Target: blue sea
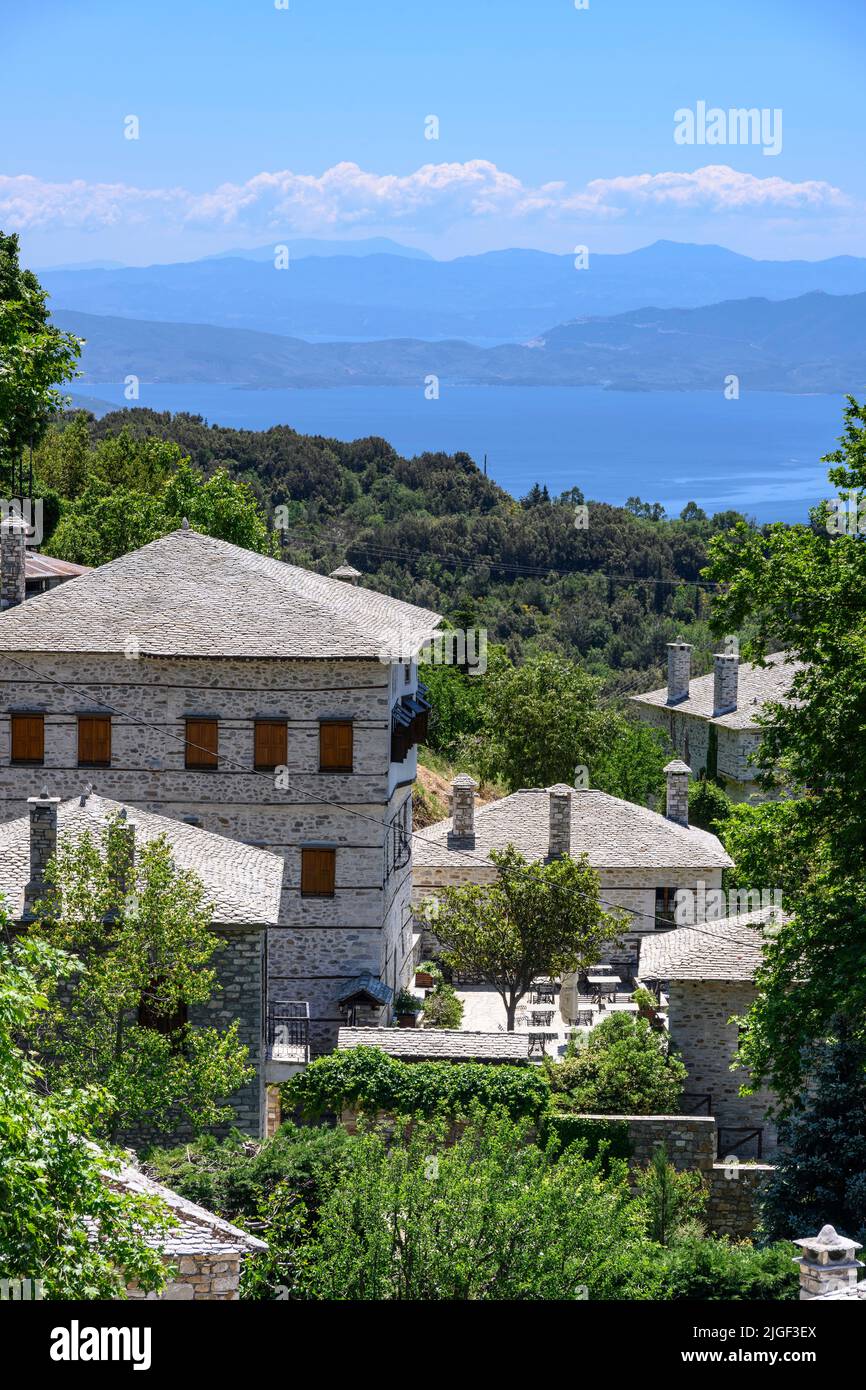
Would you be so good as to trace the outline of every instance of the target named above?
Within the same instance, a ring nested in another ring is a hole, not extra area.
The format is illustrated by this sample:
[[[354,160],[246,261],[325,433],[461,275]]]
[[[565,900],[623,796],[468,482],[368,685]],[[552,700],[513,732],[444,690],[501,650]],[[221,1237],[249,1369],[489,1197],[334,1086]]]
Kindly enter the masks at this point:
[[[404,456],[434,450],[467,452],[481,465],[486,454],[489,475],[511,493],[521,497],[537,480],[554,494],[578,485],[588,499],[621,504],[630,496],[663,503],[669,514],[677,514],[690,499],[710,513],[734,507],[759,520],[806,521],[808,508],[830,492],[820,457],[835,448],[842,421],[842,397],[743,392],[739,400],[726,400],[721,392],[612,392],[598,388],[442,387],[439,400],[426,400],[422,390],[384,387],[364,388],[246,390],[215,384],[142,385],[139,402],[125,402],[122,386],[78,384],[73,394],[94,409],[94,401],[200,414],[212,424],[257,429],[284,423],[299,431],[347,440],[373,435],[384,437]]]

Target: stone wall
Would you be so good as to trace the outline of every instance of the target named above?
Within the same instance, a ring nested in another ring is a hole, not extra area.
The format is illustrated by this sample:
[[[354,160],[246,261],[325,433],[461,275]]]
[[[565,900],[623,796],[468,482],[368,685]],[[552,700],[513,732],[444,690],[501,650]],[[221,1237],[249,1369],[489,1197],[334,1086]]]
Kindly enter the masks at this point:
[[[241,1254],[236,1252],[230,1253],[219,1252],[212,1254],[185,1254],[177,1257],[165,1256],[165,1263],[174,1265],[177,1272],[161,1294],[153,1292],[144,1293],[133,1284],[127,1287],[127,1297],[134,1300],[161,1301],[183,1301],[206,1300],[233,1301],[239,1298],[238,1288],[241,1270]]]
[[[663,731],[670,740],[678,756],[688,764],[695,780],[707,769],[710,724],[709,720],[672,707],[647,705],[636,703],[633,708],[644,722]],[[717,774],[726,784],[726,790],[733,799],[740,800],[758,794],[755,768],[749,762],[749,757],[760,741],[760,735],[751,730],[731,728],[717,724]]]
[[[390,763],[391,702],[406,686],[404,675],[392,680],[391,666],[377,661],[313,662],[33,654],[26,662],[37,674],[18,673],[11,661],[4,665],[0,685],[0,821],[26,814],[26,800],[47,782],[50,793],[68,799],[90,780],[98,793],[278,853],[286,863],[279,926],[269,933],[269,993],[271,1000],[306,999],[310,1002],[312,1050],[330,1049],[342,1019],[336,1000],[345,982],[368,969],[398,989],[408,982],[411,965],[411,923],[407,937],[409,865],[396,869],[390,859],[390,823],[411,796],[414,753],[402,764]],[[77,768],[77,714],[97,709],[102,701],[124,712],[112,717],[112,766],[104,769]],[[287,787],[278,786],[274,775],[254,771],[254,719],[283,717],[288,722]],[[39,768],[10,766],[10,711],[14,710],[45,712],[45,765]],[[350,774],[319,772],[319,720],[343,717],[354,721],[354,771]],[[191,770],[184,767],[184,716],[218,717],[220,766],[215,770]],[[300,897],[301,850],[311,844],[336,848],[336,890],[333,899]]]
[[[771,1093],[763,1089],[751,1096],[742,1097],[737,1092],[748,1074],[742,1069],[730,1070],[738,1039],[737,1024],[729,1022],[732,1016],[744,1017],[755,997],[754,986],[748,982],[725,981],[671,981],[669,987],[669,1015],[670,1037],[688,1071],[687,1092],[710,1093],[712,1112],[719,1127],[745,1128],[763,1127],[763,1155],[773,1154],[777,1143],[776,1127],[766,1116],[772,1101]],[[724,1154],[737,1153],[740,1136],[723,1134]],[[755,1156],[754,1144],[745,1148],[745,1156]]]
[[[715,1163],[709,1173],[709,1195],[706,1215],[708,1227],[713,1233],[736,1240],[752,1236],[759,1219],[759,1200],[761,1191],[775,1170],[772,1165],[744,1163],[737,1164]]]

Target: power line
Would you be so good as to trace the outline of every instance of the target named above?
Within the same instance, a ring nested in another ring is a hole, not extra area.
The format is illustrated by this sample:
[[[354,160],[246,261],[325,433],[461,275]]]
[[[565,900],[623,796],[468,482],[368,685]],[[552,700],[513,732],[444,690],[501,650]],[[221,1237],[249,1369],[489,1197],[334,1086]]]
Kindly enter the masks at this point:
[[[96,705],[132,724],[151,731],[159,729],[161,738],[185,747],[190,746],[201,749],[199,745],[192,744],[185,738],[169,733],[165,728],[141,719],[106,701],[93,692],[92,687],[78,685],[74,687],[52,676],[47,677],[40,671],[12,657],[6,653],[4,660],[35,677],[74,695],[84,689]],[[336,809],[375,825],[379,829],[392,830],[393,824],[369,815],[335,801],[327,801],[317,798],[309,798],[307,804]],[[650,914],[599,898],[600,906],[647,921],[668,923],[666,919],[657,914]],[[243,765],[229,758],[221,758],[222,763],[248,775],[265,775],[260,770]],[[490,859],[461,850],[460,855],[489,870],[493,866]],[[429,845],[430,841],[413,829],[411,838]],[[720,933],[703,933],[712,936],[714,940],[720,939]],[[688,930],[700,930],[689,925]],[[727,938],[735,942],[737,938]]]

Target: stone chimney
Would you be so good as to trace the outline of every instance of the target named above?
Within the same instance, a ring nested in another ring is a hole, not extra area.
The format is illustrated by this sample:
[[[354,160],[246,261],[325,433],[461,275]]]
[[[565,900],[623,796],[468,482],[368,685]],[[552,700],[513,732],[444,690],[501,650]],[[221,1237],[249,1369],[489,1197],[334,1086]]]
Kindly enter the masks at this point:
[[[679,636],[674,643],[667,643],[668,665],[668,687],[667,704],[672,706],[688,698],[691,669],[691,660],[692,646]]]
[[[477,784],[468,774],[460,774],[453,780],[450,799],[451,803],[452,828],[448,836],[448,845],[456,848],[473,849],[475,844],[474,809]]]
[[[4,610],[22,604],[26,597],[26,540],[28,528],[23,518],[13,513],[0,521],[0,609]]]
[[[855,1257],[855,1252],[863,1247],[855,1241],[839,1236],[832,1225],[825,1225],[816,1237],[794,1240],[794,1244],[800,1246],[803,1253],[793,1258],[800,1264],[800,1300],[810,1300],[845,1290],[857,1284],[858,1270],[863,1267],[862,1262]]]
[[[739,656],[731,653],[719,653],[714,655],[713,717],[736,710],[737,706],[738,676]]]
[[[330,573],[329,577],[341,580],[352,585],[357,585],[359,580],[363,577],[360,571],[351,566],[345,564],[340,566]]]
[[[45,875],[49,861],[55,857],[57,849],[57,809],[60,803],[60,797],[50,797],[46,787],[39,796],[28,798],[30,822],[30,879],[25,888],[24,918],[33,918],[35,905],[46,896],[49,890]]]
[[[569,854],[571,842],[571,789],[563,783],[551,788],[549,798],[549,841],[548,858],[552,860]]]
[[[667,782],[666,817],[675,823],[688,827],[689,823],[688,808],[688,787],[691,770],[687,764],[679,760],[673,760],[667,764],[664,770]]]

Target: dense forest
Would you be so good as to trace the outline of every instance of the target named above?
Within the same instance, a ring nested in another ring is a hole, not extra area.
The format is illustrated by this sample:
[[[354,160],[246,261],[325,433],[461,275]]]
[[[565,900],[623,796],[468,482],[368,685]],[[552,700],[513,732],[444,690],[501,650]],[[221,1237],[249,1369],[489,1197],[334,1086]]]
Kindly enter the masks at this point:
[[[665,517],[662,507],[633,498],[622,508],[584,498],[578,485],[556,498],[537,484],[519,501],[492,482],[467,454],[427,453],[404,459],[381,437],[344,441],[300,434],[283,425],[259,432],[209,425],[199,416],[127,408],[97,419],[82,412],[69,413],[53,426],[34,456],[40,485],[57,496],[45,545],[54,554],[84,563],[98,563],[177,524],[177,469],[188,459],[186,482],[239,483],[266,525],[259,535],[236,538],[323,573],[346,561],[362,571],[366,585],[438,611],[457,626],[487,628],[490,643],[502,644],[514,663],[546,651],[576,659],[614,695],[662,684],[665,643],[680,632],[695,644],[695,672],[710,669],[712,642],[707,624],[708,589],[700,577],[710,537],[740,519],[734,511],[708,517],[692,502],[677,519]],[[113,493],[118,507],[124,489],[122,535],[93,523]],[[161,489],[176,497],[161,521],[155,500]],[[75,523],[87,515],[87,529]]]

